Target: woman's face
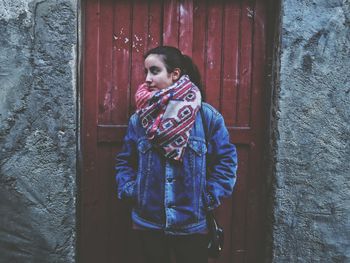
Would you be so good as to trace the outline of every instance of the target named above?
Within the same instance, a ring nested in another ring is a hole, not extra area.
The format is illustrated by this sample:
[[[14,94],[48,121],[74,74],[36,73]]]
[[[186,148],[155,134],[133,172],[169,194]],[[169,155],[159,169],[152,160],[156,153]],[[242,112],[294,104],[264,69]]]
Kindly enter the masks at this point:
[[[164,64],[162,56],[157,54],[149,54],[144,61],[146,78],[145,80],[151,91],[152,90],[158,90],[163,89],[169,86],[175,82],[178,78],[178,75],[176,70],[175,69],[173,73],[168,73],[165,64]]]

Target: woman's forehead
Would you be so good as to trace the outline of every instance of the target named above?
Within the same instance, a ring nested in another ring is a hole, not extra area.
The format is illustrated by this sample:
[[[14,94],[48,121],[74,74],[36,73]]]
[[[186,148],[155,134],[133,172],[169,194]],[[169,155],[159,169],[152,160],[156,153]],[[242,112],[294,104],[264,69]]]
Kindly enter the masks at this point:
[[[146,68],[147,67],[152,66],[165,67],[164,61],[163,59],[163,55],[155,54],[151,54],[147,56],[144,62]]]

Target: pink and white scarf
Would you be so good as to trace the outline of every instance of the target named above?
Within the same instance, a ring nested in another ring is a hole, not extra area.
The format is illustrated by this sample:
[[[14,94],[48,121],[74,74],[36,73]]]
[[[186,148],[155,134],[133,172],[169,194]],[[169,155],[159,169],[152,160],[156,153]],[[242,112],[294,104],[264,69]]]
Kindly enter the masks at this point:
[[[139,86],[135,96],[137,111],[140,117],[143,128],[145,128],[148,139],[161,150],[165,157],[176,160],[181,161],[188,142],[190,131],[195,121],[196,115],[201,106],[201,95],[198,87],[192,83],[187,75],[183,75],[179,80],[167,88],[156,91],[150,91],[146,83]]]

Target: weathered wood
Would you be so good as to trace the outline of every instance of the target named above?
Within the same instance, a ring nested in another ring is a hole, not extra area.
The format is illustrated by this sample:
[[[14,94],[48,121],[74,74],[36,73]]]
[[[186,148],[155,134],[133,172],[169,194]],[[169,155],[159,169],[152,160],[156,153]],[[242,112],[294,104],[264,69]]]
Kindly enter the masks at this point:
[[[124,263],[143,262],[138,240],[130,230],[129,208],[126,204],[117,200],[114,176],[114,156],[121,146],[129,118],[135,109],[134,94],[139,83],[144,81],[143,55],[149,49],[161,44],[177,46],[186,54],[192,56],[202,75],[203,84],[207,94],[207,101],[222,112],[232,140],[238,148],[239,160],[238,181],[232,198],[226,199],[216,212],[221,223],[225,228],[225,245],[223,256],[215,262],[259,262],[263,252],[264,196],[263,191],[264,177],[262,164],[264,156],[264,136],[267,115],[265,87],[266,39],[267,22],[265,1],[242,0],[238,1],[206,1],[194,0],[138,1],[88,0],[85,5],[84,79],[82,95],[82,152],[82,172],[80,184],[80,219],[79,250],[81,262],[117,262]]]

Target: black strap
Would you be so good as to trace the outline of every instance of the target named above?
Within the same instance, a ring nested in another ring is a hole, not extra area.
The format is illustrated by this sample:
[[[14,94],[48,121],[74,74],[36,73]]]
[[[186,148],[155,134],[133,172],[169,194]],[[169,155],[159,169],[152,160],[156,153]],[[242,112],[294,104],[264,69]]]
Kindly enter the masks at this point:
[[[201,117],[202,121],[203,128],[204,130],[205,140],[207,148],[208,150],[208,136],[207,138],[208,133],[208,129],[206,119],[204,115],[203,106],[203,105],[202,103],[200,110]]]
[[[203,104],[202,103],[200,110],[200,111],[202,122],[205,138],[206,147],[208,152],[208,132],[209,126],[208,128],[207,122],[205,117],[203,108]],[[208,176],[208,164],[209,162],[208,157],[208,153],[207,151],[206,158],[206,176]],[[210,218],[210,216],[214,218],[214,213],[213,215],[212,211],[207,211],[207,214]]]
[[[205,117],[203,108],[203,104],[202,103],[200,110],[201,117],[202,121],[203,131],[204,129],[205,142],[207,150],[208,151],[208,127],[207,122]],[[208,152],[207,152],[206,157],[206,165],[208,166]],[[207,170],[206,172],[208,173],[208,168],[207,166],[206,170]]]

